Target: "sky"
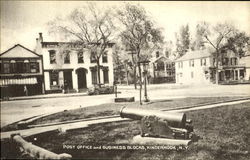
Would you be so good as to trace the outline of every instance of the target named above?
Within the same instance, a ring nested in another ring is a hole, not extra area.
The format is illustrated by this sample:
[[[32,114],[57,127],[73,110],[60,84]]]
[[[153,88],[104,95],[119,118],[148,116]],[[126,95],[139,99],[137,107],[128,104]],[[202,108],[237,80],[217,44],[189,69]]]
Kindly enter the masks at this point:
[[[143,6],[152,18],[158,27],[162,28],[166,40],[173,40],[175,37],[175,32],[179,31],[180,26],[188,24],[190,26],[191,34],[194,32],[195,26],[199,21],[206,21],[212,24],[215,24],[219,22],[226,22],[233,23],[237,28],[250,34],[250,2],[233,2],[229,1],[225,2],[194,1],[190,2],[168,1],[139,1],[137,2],[128,2],[131,3],[138,3]],[[16,44],[21,44],[32,50],[34,49],[39,32],[43,32],[44,41],[52,41],[59,40],[54,36],[48,33],[47,23],[57,17],[68,15],[74,9],[86,3],[85,1],[1,1],[1,40],[0,47],[1,53]],[[123,1],[97,1],[97,4],[102,7],[109,6],[115,6],[124,5]]]

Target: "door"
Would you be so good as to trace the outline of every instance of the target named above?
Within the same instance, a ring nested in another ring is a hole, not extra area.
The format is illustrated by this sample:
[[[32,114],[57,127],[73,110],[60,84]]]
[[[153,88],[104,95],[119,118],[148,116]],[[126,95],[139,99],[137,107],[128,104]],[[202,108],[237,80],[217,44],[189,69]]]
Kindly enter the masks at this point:
[[[64,85],[65,89],[72,89],[73,88],[72,79],[72,71],[65,71],[63,72],[64,80]]]
[[[78,77],[78,88],[80,89],[87,88],[86,79],[86,73],[84,69],[78,69],[77,75]]]

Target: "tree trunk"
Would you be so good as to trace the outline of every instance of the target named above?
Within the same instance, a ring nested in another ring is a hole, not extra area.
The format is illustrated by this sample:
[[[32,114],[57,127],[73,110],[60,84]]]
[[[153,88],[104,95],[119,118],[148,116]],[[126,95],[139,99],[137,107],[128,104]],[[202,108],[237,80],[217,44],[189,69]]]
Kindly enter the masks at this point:
[[[142,104],[141,96],[142,94],[142,84],[141,71],[140,63],[138,63],[139,74],[139,78],[140,92],[140,104]]]
[[[219,74],[218,70],[219,64],[219,54],[217,49],[216,51],[216,74],[215,78],[217,79],[215,79],[217,86],[219,83]]]
[[[136,90],[137,88],[137,84],[136,71],[136,64],[134,67],[134,80],[133,78],[134,82],[134,86]]]
[[[100,81],[100,67],[99,58],[97,61],[97,83],[99,86],[101,82]]]

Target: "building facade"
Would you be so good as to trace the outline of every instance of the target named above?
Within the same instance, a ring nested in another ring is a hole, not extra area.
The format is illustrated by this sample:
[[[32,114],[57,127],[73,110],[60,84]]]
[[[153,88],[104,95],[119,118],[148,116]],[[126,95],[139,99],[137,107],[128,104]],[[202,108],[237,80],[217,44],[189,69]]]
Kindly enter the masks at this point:
[[[62,90],[66,90],[76,92],[86,91],[87,88],[92,86],[97,83],[97,68],[96,63],[91,52],[87,49],[81,43],[65,42],[47,42],[43,41],[42,33],[39,33],[39,37],[37,40],[36,52],[43,56],[45,89],[46,93],[55,92],[61,92]],[[113,69],[112,48],[113,44],[109,44],[108,48],[100,59],[100,82],[109,85],[113,85]]]
[[[0,75],[1,77],[0,83],[1,91],[1,97],[9,97],[41,94],[44,93],[43,73],[42,62],[42,56],[34,52],[19,44],[18,44],[4,52],[0,55],[1,71]]]
[[[215,83],[216,65],[216,60],[212,55],[210,50],[204,49],[205,50],[191,51],[187,52],[185,55],[177,59],[175,64],[176,72],[176,83],[187,84],[210,84]],[[218,70],[219,74],[219,83],[225,83],[234,82],[238,83],[249,80],[248,75],[249,70],[245,62],[243,62],[243,58],[238,57],[236,54],[231,51],[223,53],[223,57],[219,64]]]

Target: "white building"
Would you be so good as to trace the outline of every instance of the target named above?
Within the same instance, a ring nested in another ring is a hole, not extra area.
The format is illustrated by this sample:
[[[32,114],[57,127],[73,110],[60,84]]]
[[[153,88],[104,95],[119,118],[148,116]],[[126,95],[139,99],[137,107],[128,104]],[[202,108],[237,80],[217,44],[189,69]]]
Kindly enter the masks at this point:
[[[211,65],[212,64],[210,54],[207,50],[203,50],[201,51],[192,51],[188,52],[183,56],[176,60],[175,64],[176,74],[176,83],[187,84],[195,84],[200,83],[200,84],[204,83],[206,84],[210,83],[210,77],[208,69]]]
[[[185,84],[204,84],[215,83],[215,70],[216,72],[215,62],[216,62],[212,55],[210,50],[204,49],[205,50],[189,51],[183,56],[177,59],[175,64],[176,74],[176,83]],[[241,58],[231,51],[222,53],[224,58],[219,63],[218,72],[219,70],[219,83],[227,83],[231,82],[236,83],[240,83],[249,81],[250,72],[249,65],[249,55]]]
[[[66,42],[47,42],[43,41],[42,33],[39,33],[39,37],[37,40],[36,52],[43,56],[43,63],[44,75],[45,89],[46,93],[55,92],[61,92],[62,88],[78,92],[83,91],[97,83],[97,70],[96,63],[91,55],[91,52],[87,49],[82,46],[84,45],[80,43]],[[100,59],[100,82],[109,85],[113,85],[113,70],[112,47],[114,44],[110,43],[108,48],[105,53]]]

